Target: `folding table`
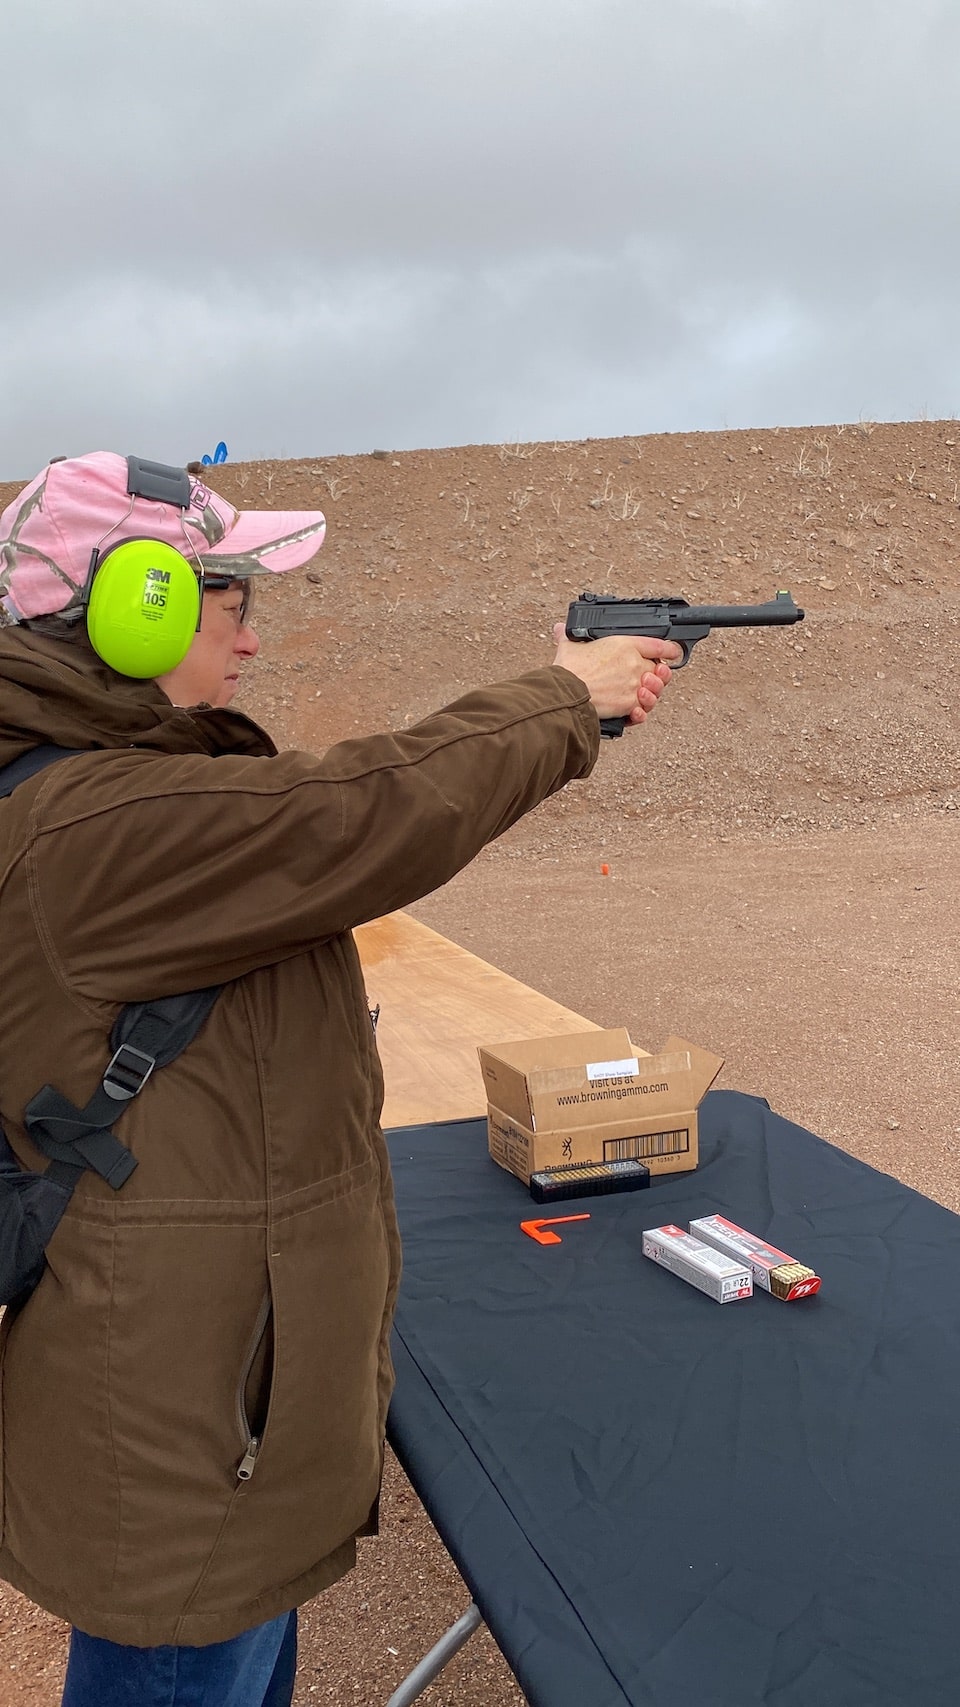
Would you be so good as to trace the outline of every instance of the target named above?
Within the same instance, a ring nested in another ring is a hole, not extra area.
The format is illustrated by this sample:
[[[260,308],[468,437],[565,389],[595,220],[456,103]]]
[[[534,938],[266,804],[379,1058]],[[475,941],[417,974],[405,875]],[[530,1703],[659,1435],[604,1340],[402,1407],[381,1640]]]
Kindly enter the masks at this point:
[[[488,1159],[482,1118],[395,1121],[389,1136],[406,1255],[394,1344],[398,1380],[388,1428],[391,1444],[473,1596],[473,1608],[447,1638],[448,1649],[482,1616],[533,1707],[956,1707],[960,1690],[960,1219],[777,1115],[756,1099],[716,1090],[701,1105],[701,1163],[695,1174],[668,1176],[643,1193],[573,1201],[554,1212],[587,1212],[591,1219],[559,1228],[562,1244],[542,1248],[519,1231],[532,1208],[525,1188]],[[749,1302],[719,1306],[640,1255],[642,1228],[718,1211],[769,1237],[823,1275],[820,1296],[789,1305],[759,1293]],[[407,1704],[428,1679],[414,1674],[392,1699]]]

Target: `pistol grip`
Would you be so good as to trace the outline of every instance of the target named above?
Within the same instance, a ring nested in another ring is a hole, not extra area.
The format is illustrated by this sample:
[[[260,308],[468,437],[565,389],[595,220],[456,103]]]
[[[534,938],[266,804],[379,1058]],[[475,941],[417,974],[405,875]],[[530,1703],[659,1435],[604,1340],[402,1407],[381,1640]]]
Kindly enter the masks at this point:
[[[625,729],[628,725],[628,717],[621,717],[600,718],[600,733],[602,739],[610,739],[622,737]]]

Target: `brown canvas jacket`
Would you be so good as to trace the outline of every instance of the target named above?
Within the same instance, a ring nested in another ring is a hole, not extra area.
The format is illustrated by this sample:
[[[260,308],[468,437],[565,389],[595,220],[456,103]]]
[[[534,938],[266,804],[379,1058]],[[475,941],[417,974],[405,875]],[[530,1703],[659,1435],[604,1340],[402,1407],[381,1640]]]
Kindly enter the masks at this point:
[[[26,1305],[5,1315],[0,1346],[2,1453],[0,1575],[41,1605],[91,1634],[137,1645],[218,1642],[303,1602],[349,1569],[378,1497],[386,1410],[392,1383],[388,1338],[399,1273],[399,1245],[380,1117],[382,1082],[352,927],[416,900],[447,881],[487,843],[596,759],[599,723],[578,678],[551,667],[469,695],[405,732],[341,742],[322,757],[276,749],[248,718],[226,711],[174,709],[155,685],[119,679],[85,648],[15,630],[0,632],[0,765],[41,741],[82,748],[0,801],[0,918],[4,996],[0,1043],[0,1122],[24,1164],[45,1167],[22,1128],[23,1106],[48,1081],[82,1106],[97,1086],[108,1057],[107,1037],[121,1004],[223,983],[227,986],[190,1049],[153,1077],[116,1125],[139,1165],[119,1194],[87,1172],[48,1248],[48,1271]]]

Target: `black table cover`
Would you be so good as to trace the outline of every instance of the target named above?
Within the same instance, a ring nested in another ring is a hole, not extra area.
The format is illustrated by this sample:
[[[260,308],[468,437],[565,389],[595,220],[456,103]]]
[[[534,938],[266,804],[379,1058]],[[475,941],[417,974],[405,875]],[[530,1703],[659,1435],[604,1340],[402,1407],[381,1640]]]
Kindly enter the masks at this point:
[[[960,1218],[739,1094],[713,1091],[701,1106],[701,1164],[696,1173],[657,1181],[647,1192],[535,1206],[523,1186],[488,1159],[484,1120],[394,1130],[389,1136],[406,1261],[394,1341],[398,1381],[389,1421],[390,1441],[533,1707],[958,1707],[960,1689]],[[824,1280],[819,1297],[788,1305],[758,1291],[751,1301],[718,1305],[640,1255],[642,1228],[719,1211],[816,1268]],[[587,1212],[591,1219],[559,1228],[562,1244],[541,1248],[519,1230],[523,1218]]]

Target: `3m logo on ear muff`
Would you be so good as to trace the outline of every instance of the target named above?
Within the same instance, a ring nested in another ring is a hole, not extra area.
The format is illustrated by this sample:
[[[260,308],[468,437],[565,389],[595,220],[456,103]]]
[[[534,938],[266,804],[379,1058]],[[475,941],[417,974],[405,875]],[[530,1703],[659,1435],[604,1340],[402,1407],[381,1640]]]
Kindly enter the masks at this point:
[[[170,570],[152,568],[147,570],[147,578],[143,598],[144,605],[164,608],[167,601],[165,588],[169,586],[171,578]]]
[[[182,553],[164,542],[147,539],[126,540],[92,560],[86,593],[88,634],[95,651],[111,667],[123,675],[144,679],[166,674],[184,660],[198,627],[201,607],[201,582],[198,572]]]

